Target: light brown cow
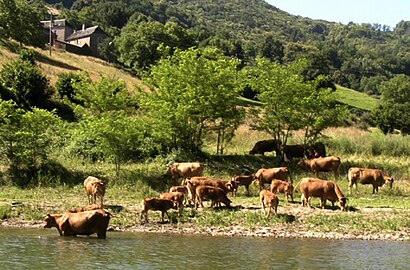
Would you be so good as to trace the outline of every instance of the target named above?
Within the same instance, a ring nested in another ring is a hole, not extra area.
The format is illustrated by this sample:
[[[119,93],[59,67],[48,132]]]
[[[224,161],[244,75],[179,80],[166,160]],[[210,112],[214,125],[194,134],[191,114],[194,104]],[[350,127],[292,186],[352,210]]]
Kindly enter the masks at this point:
[[[339,177],[339,168],[341,164],[341,161],[339,157],[330,156],[328,157],[321,157],[310,159],[305,160],[301,160],[298,164],[298,166],[309,171],[310,171],[315,174],[316,177],[318,177],[319,172],[333,172],[335,177],[335,178]]]
[[[249,187],[252,182],[254,178],[254,176],[252,175],[241,175],[237,176],[233,176],[231,180],[238,183],[238,186],[243,186],[245,187],[247,196],[251,195],[250,194],[250,192]],[[234,195],[235,197],[236,195],[236,190]]]
[[[149,210],[156,211],[161,211],[161,221],[163,224],[164,220],[164,214],[166,214],[168,218],[169,221],[171,221],[170,217],[167,211],[170,209],[177,209],[177,203],[171,200],[167,199],[163,199],[151,197],[152,198],[145,198],[142,203],[143,203],[143,209],[141,212],[141,221],[145,220],[144,221],[148,224],[148,212]]]
[[[226,195],[226,193],[220,188],[212,186],[200,185],[196,187],[196,201],[195,208],[197,208],[200,204],[202,208],[203,206],[203,201],[211,200],[211,208],[215,205],[219,206],[221,202],[222,203],[229,207],[231,202]]]
[[[88,176],[84,181],[84,186],[87,196],[89,204],[94,204],[97,202],[97,198],[98,198],[101,206],[103,206],[103,201],[106,190],[105,186],[102,180],[92,176]]]
[[[315,178],[302,178],[300,182],[300,190],[303,197],[302,205],[306,205],[311,207],[310,202],[312,197],[319,197],[321,200],[321,207],[324,208],[327,200],[329,200],[334,207],[334,202],[338,201],[340,206],[341,210],[346,210],[347,202],[347,198],[344,196],[339,187],[336,183],[332,181],[328,181]]]
[[[187,205],[191,205],[191,201],[189,197],[189,193],[188,189],[186,185],[181,185],[177,186],[172,186],[169,191],[170,192],[182,192],[184,195],[184,204]]]
[[[100,205],[98,204],[93,204],[89,205],[86,205],[88,206],[74,208],[69,210],[69,212],[75,213],[79,212],[90,211],[99,209],[103,209],[104,208]]]
[[[260,201],[262,208],[263,211],[267,218],[269,218],[271,213],[272,208],[273,209],[275,213],[276,216],[277,214],[277,209],[279,202],[277,195],[267,190],[263,190],[261,191],[260,192]]]
[[[180,216],[181,215],[183,210],[183,204],[185,197],[184,193],[180,192],[169,192],[167,193],[161,193],[160,196],[161,199],[166,199],[171,200],[175,202],[179,211]]]
[[[208,177],[192,177],[192,178],[184,180],[183,185],[184,183],[187,187],[189,192],[189,196],[192,201],[193,201],[194,205],[197,197],[196,194],[196,188],[199,186],[204,185],[217,187],[222,189],[225,193],[225,195],[228,191],[227,187],[222,180],[214,178]]]
[[[349,192],[351,193],[351,189],[354,185],[357,191],[357,182],[361,183],[362,185],[369,184],[373,186],[373,194],[378,191],[378,187],[382,186],[387,182],[388,186],[392,189],[393,181],[393,177],[385,175],[382,170],[376,169],[371,169],[355,167],[351,167],[348,171],[349,188]]]
[[[286,197],[286,201],[289,202],[289,197],[290,197],[292,202],[294,202],[293,197],[294,187],[292,183],[279,180],[276,179],[271,182],[271,186],[270,191],[273,193],[278,193],[276,192],[283,193],[284,193]]]
[[[279,179],[285,181],[290,178],[290,176],[289,171],[287,167],[280,167],[276,168],[268,168],[270,169],[263,168],[259,169],[254,176],[254,184],[258,185],[261,191],[263,188],[264,184],[268,184],[270,185],[273,179]]]
[[[90,235],[96,233],[98,238],[106,238],[106,233],[110,218],[111,214],[103,209],[99,209],[95,210],[74,213],[68,212],[63,213],[65,214],[48,214],[45,220],[44,228],[49,228],[56,227],[60,235],[65,236]]]
[[[187,178],[198,176],[202,176],[203,174],[204,168],[204,164],[197,162],[177,162],[173,164],[169,167],[169,168],[165,175],[167,177],[171,177],[172,179]]]

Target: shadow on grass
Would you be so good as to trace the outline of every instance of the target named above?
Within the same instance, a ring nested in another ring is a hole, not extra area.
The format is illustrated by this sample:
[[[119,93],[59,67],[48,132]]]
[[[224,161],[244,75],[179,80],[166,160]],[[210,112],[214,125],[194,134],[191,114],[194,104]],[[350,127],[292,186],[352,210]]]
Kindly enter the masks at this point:
[[[74,71],[80,70],[80,68],[70,65],[60,61],[57,61],[46,56],[42,54],[36,53],[36,57],[35,57],[37,61],[54,66]]]

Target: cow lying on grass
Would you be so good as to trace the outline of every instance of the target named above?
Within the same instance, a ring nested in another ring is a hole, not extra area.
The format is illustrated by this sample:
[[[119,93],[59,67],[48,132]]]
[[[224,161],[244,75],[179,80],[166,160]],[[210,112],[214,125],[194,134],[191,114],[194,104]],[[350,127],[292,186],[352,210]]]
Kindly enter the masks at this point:
[[[148,212],[149,210],[154,211],[161,211],[161,222],[164,222],[164,214],[166,214],[168,218],[169,221],[171,221],[170,217],[167,211],[170,209],[177,209],[177,203],[173,201],[168,199],[163,199],[157,198],[151,197],[153,198],[145,198],[143,201],[143,209],[141,213],[141,221],[145,220],[144,221],[148,224]]]
[[[111,215],[109,212],[103,209],[98,209],[96,210],[88,211],[72,213],[73,212],[66,212],[63,214],[48,214],[45,220],[44,228],[49,228],[56,227],[61,237],[62,236],[66,236],[89,235],[96,233],[98,238],[106,238],[106,233],[109,222]]]

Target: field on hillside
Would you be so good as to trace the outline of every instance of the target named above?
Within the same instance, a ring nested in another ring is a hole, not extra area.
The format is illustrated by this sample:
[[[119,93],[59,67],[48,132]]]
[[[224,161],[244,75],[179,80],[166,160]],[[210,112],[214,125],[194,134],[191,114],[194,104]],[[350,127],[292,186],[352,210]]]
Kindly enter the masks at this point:
[[[90,75],[91,79],[96,80],[102,75],[109,76],[124,81],[130,90],[134,89],[137,85],[141,86],[141,80],[130,73],[100,59],[92,57],[73,54],[56,48],[52,48],[52,53],[50,57],[49,50],[44,50],[37,48],[27,47],[33,50],[37,53],[36,58],[37,62],[40,66],[44,73],[50,80],[51,84],[54,85],[58,78],[59,74],[78,71],[87,71]],[[18,44],[12,41],[0,41],[0,66],[18,56],[17,52]]]
[[[366,111],[371,111],[375,109],[378,105],[379,104],[379,100],[369,96],[369,95],[360,92],[344,87],[337,85],[337,89],[336,92],[338,96],[337,100],[342,103],[346,104],[351,107],[355,107]]]

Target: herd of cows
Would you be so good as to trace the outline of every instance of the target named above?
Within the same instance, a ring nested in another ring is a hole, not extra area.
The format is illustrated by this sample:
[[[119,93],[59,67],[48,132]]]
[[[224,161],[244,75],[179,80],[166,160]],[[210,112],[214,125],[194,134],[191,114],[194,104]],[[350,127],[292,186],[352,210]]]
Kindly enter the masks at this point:
[[[224,205],[229,208],[232,202],[227,195],[235,197],[239,186],[244,186],[249,197],[250,193],[249,188],[251,184],[259,186],[259,200],[264,214],[269,218],[273,210],[276,216],[279,202],[277,193],[284,193],[287,201],[293,201],[293,194],[296,187],[300,188],[302,205],[310,207],[310,200],[315,197],[320,198],[322,208],[324,208],[327,200],[331,202],[333,207],[337,201],[341,210],[347,210],[347,199],[335,181],[322,180],[318,178],[319,172],[332,172],[338,178],[341,161],[339,157],[326,156],[324,144],[319,143],[308,148],[298,145],[284,147],[283,151],[287,159],[300,158],[298,166],[311,172],[316,178],[310,177],[303,178],[294,186],[291,179],[288,167],[260,168],[255,174],[233,176],[231,180],[222,180],[203,175],[205,166],[198,162],[178,162],[171,165],[164,176],[174,179],[182,179],[181,185],[170,187],[169,192],[162,193],[159,198],[155,197],[145,198],[142,203],[141,222],[148,222],[148,211],[161,211],[161,219],[163,223],[165,214],[170,219],[168,210],[173,209],[178,210],[181,215],[184,206],[196,207],[204,207],[203,201],[211,201],[211,207]],[[104,209],[103,200],[105,193],[105,186],[102,180],[95,177],[89,176],[84,181],[84,186],[89,202],[88,206],[72,209],[62,214],[48,214],[45,220],[45,228],[56,227],[60,235],[69,236],[97,234],[98,238],[105,238],[107,229],[111,215],[108,211]],[[386,175],[382,170],[353,167],[348,170],[349,190],[358,184],[369,184],[373,186],[373,193],[377,192],[379,187],[386,183],[391,189],[393,182],[393,177]],[[267,140],[256,143],[250,154],[263,154],[267,152],[277,150],[271,140]],[[265,188],[266,184],[270,186],[269,190]]]

